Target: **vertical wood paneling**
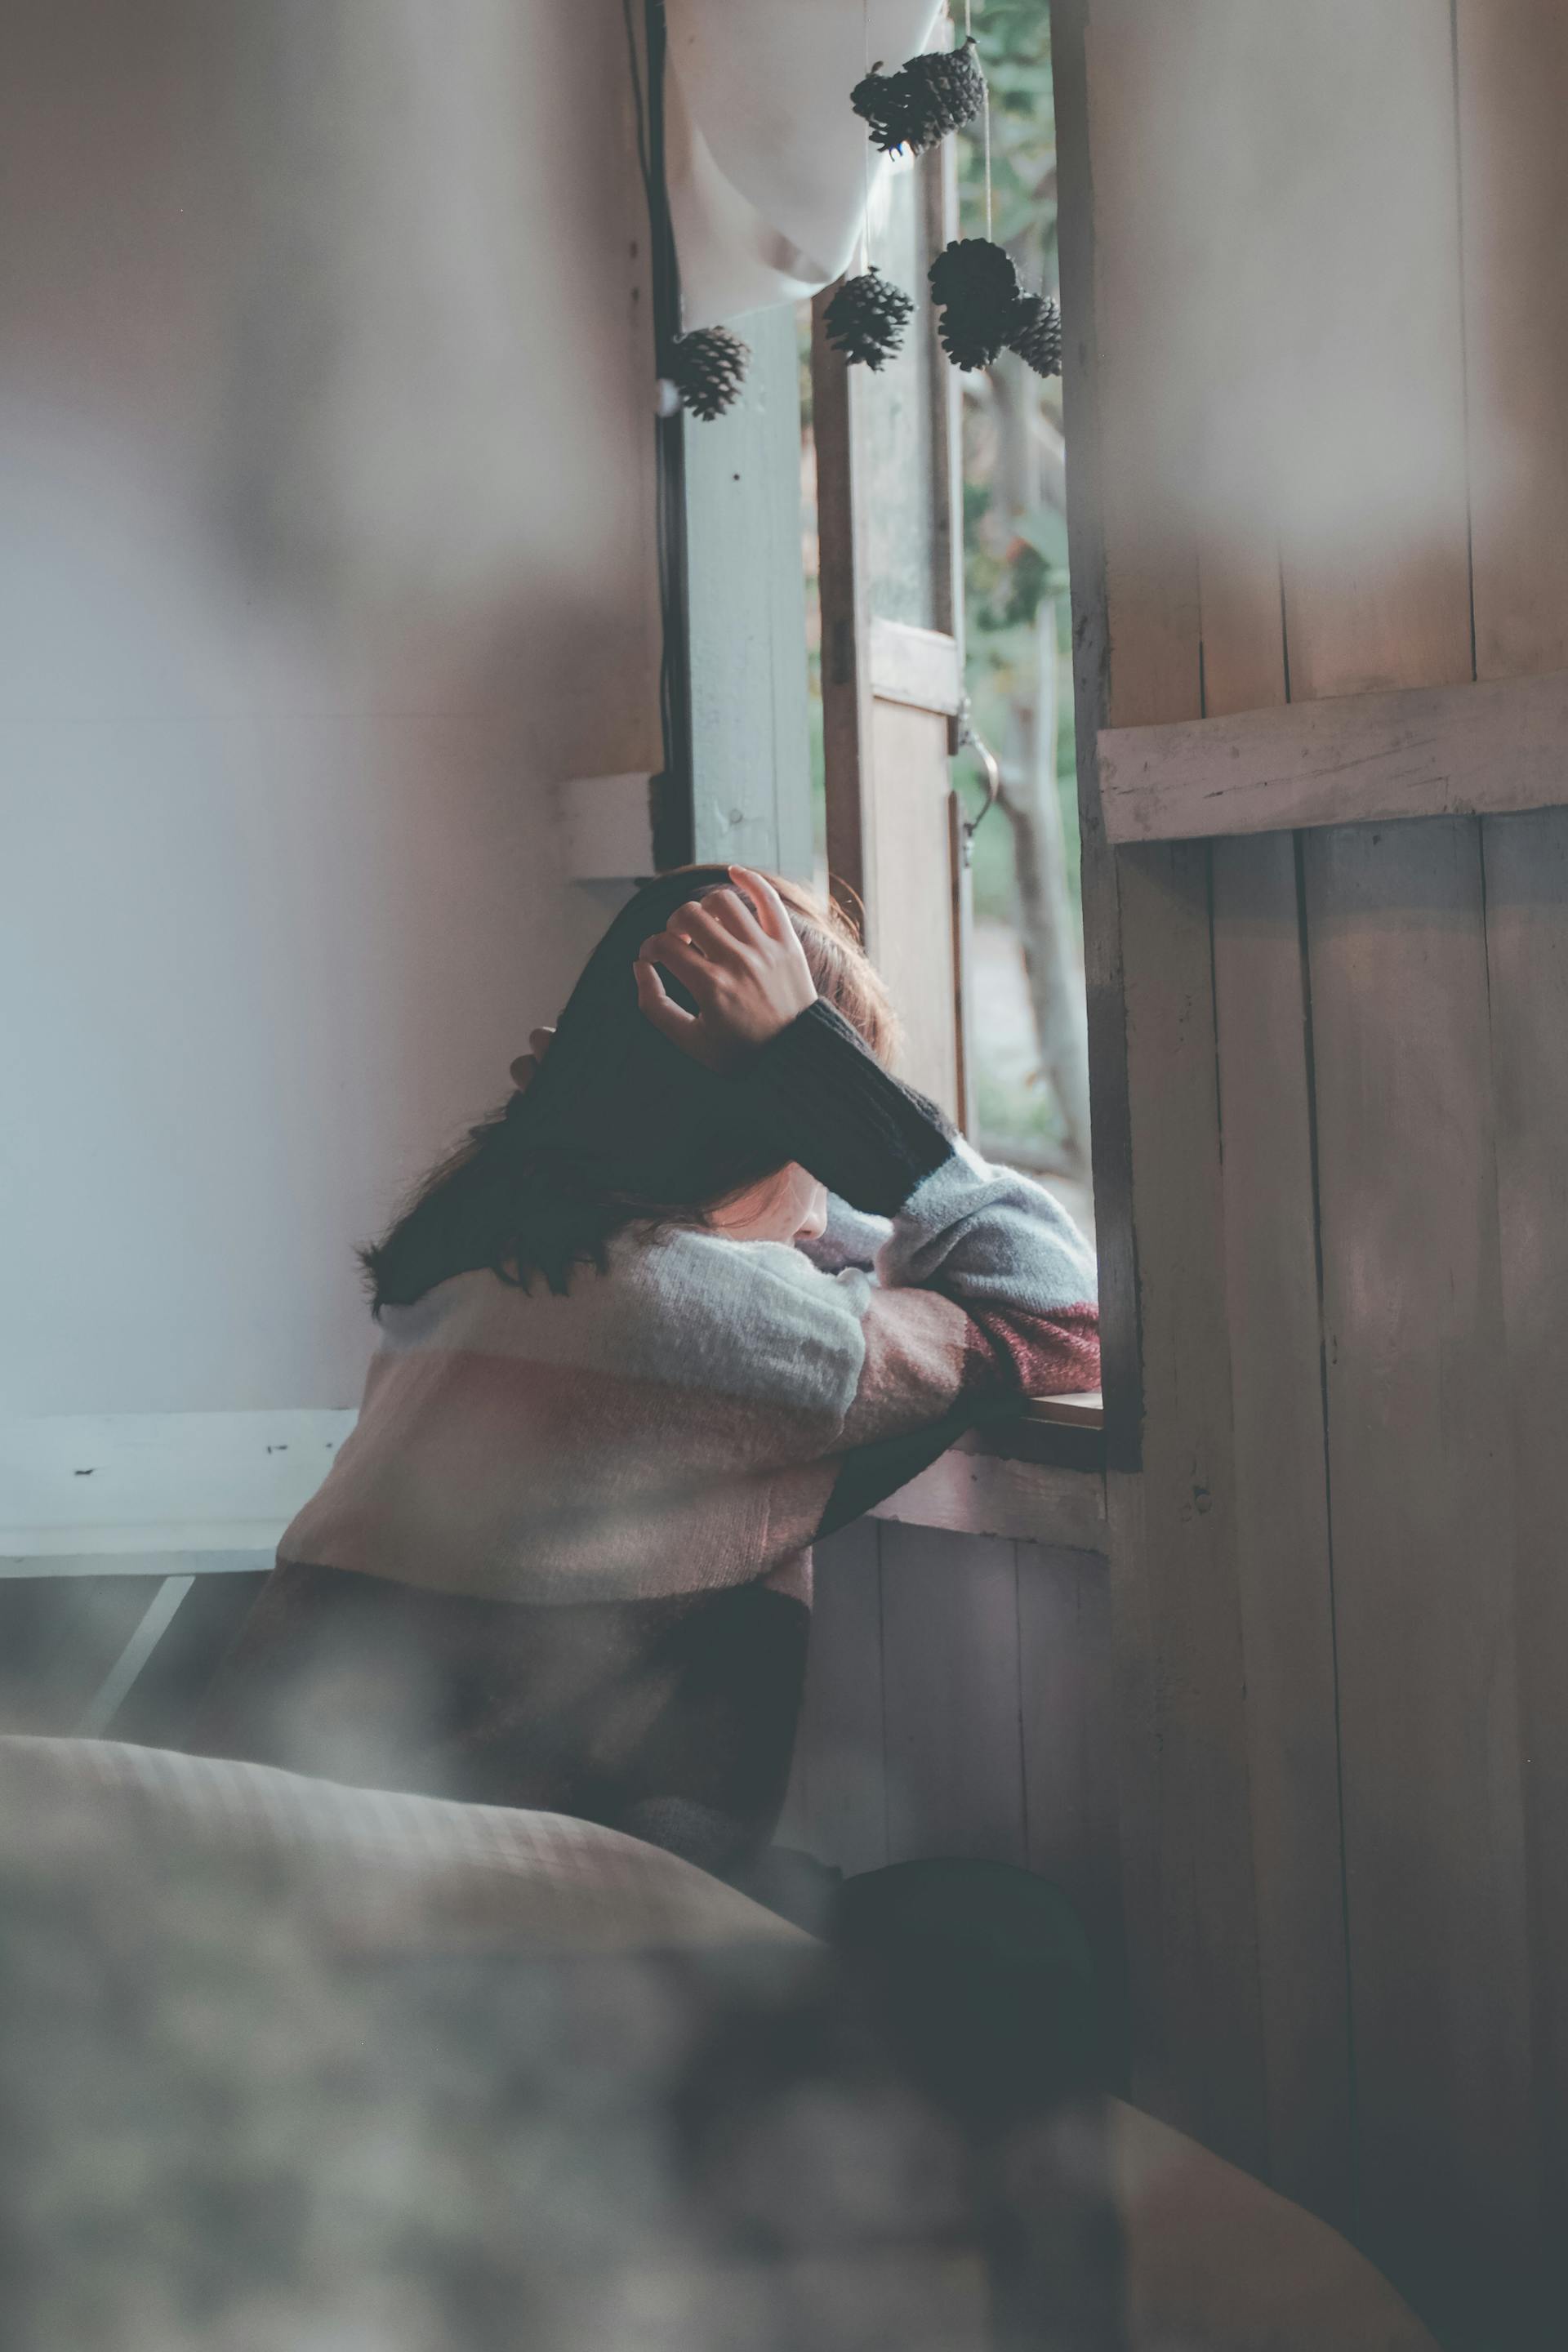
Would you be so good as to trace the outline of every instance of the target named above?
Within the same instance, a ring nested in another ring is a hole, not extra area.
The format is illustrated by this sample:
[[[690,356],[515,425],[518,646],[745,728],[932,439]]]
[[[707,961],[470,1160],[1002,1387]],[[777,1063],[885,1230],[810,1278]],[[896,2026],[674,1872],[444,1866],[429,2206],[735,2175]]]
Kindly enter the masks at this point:
[[[1101,947],[1091,989],[1121,995],[1100,1016],[1112,1068],[1099,1082],[1110,1118],[1124,1114],[1128,1266],[1112,1260],[1104,1291],[1111,1453],[1108,1490],[1121,1736],[1120,1779],[1136,2095],[1234,2161],[1262,2168],[1266,2134],[1230,1427],[1230,1367],[1223,1286],[1222,1202],[1206,848],[1135,850],[1115,860],[1113,889],[1095,870],[1107,861],[1091,779],[1085,793],[1086,928],[1115,921],[1119,953]],[[1173,184],[1200,99],[1185,48],[1193,25],[1121,0],[1098,0],[1054,17],[1062,113],[1063,283],[1079,303],[1068,360],[1068,423],[1076,472],[1088,436],[1100,525],[1086,551],[1103,577],[1085,579],[1075,543],[1075,608],[1105,631],[1098,676],[1079,671],[1080,741],[1096,727],[1198,716],[1201,676],[1197,562],[1188,490],[1197,457],[1190,403],[1172,396],[1173,377],[1189,382],[1193,351],[1175,352],[1171,284],[1183,274],[1184,223]],[[1116,1132],[1102,1150],[1096,1099],[1097,1167],[1118,1176]],[[1072,114],[1083,108],[1088,150],[1074,147]],[[1103,1227],[1121,1206],[1112,1184],[1100,1212]],[[1132,1381],[1118,1369],[1124,1349],[1138,1364]]]
[[[1247,1730],[1268,2109],[1268,2177],[1273,2185],[1335,2221],[1347,2219],[1351,2179],[1351,2103],[1334,1661],[1306,993],[1294,836],[1285,835],[1215,842],[1212,856],[1212,923],[1222,1148],[1226,1303],[1231,1346],[1237,1552],[1247,1694]],[[1268,484],[1240,477],[1232,457],[1246,437],[1215,433],[1208,460],[1217,523],[1199,544],[1205,716],[1283,705],[1288,697],[1274,501]]]
[[[1324,832],[1304,840],[1320,1180],[1344,1843],[1361,2233],[1403,2275],[1434,2284],[1521,2241],[1529,2231],[1529,2017],[1507,1448],[1500,1387],[1502,1328],[1479,827],[1461,822]],[[1395,10],[1338,25],[1331,79],[1355,137],[1339,200],[1363,224],[1375,201],[1380,232],[1356,279],[1353,366],[1322,387],[1321,446],[1356,437],[1365,499],[1327,539],[1300,513],[1288,530],[1283,578],[1293,694],[1457,682],[1471,670],[1461,293],[1451,27],[1447,9],[1400,0]],[[1385,57],[1390,32],[1399,35],[1397,85],[1369,70],[1355,83],[1356,42]],[[1419,439],[1421,465],[1412,472],[1405,440]]]
[[[1330,2219],[1347,2218],[1351,2180],[1351,2115],[1331,1561],[1330,1551],[1307,1019],[1294,838],[1285,834],[1214,845],[1214,943],[1224,1150],[1226,1301],[1231,1331],[1237,1528],[1246,1667],[1249,1772],[1268,2105],[1269,2179]]]
[[[791,1785],[776,1835],[778,1843],[798,1847],[848,1874],[881,1866],[888,1859],[887,1840],[880,1578],[876,1522],[862,1519],[816,1546],[811,1646]]]
[[[1078,1907],[1099,1955],[1113,1954],[1120,1940],[1120,1895],[1110,1588],[1104,1562],[1085,1554],[1020,1543],[1016,1548],[1026,1864],[1030,1869],[1058,1883]]]
[[[1018,1653],[1017,1573],[1012,1543],[883,1524],[880,1528],[884,1658],[889,1861],[943,1854],[1021,1863],[1026,1861]]]
[[[1561,1298],[1568,1284],[1568,816],[1412,825],[1108,857],[1088,770],[1084,832],[1110,1423],[1110,1507],[1126,1891],[1142,2097],[1245,2162],[1251,2083],[1265,2074],[1273,2177],[1331,2212],[1342,2210],[1350,2132],[1362,2231],[1415,2285],[1489,2271],[1491,2301],[1536,2221],[1531,1984],[1548,2115],[1568,2108],[1558,2010],[1568,1978],[1568,1744],[1560,1676],[1568,1634],[1556,1474],[1568,1365]],[[1568,666],[1568,299],[1560,248],[1568,205],[1568,18],[1556,0],[1321,0],[1286,13],[1229,1],[1059,0],[1055,10],[1079,730],[1193,716],[1231,708]]]
[[[1472,823],[1443,822],[1327,832],[1306,844],[1321,1173],[1347,1888],[1363,2234],[1397,2269],[1440,2276],[1447,2260],[1494,2252],[1528,2233],[1531,2220],[1529,2004],[1507,1425],[1501,1388],[1502,1326],[1479,834]]]
[[[1507,1370],[1518,1550],[1516,1595],[1528,1786],[1537,2077],[1544,2158],[1547,2242],[1568,2240],[1568,1712],[1563,1696],[1568,1623],[1561,1465],[1568,1381],[1568,813],[1552,812],[1482,825]],[[1562,257],[1568,203],[1568,15],[1557,0],[1458,0],[1476,664],[1481,678],[1568,667],[1568,281]]]

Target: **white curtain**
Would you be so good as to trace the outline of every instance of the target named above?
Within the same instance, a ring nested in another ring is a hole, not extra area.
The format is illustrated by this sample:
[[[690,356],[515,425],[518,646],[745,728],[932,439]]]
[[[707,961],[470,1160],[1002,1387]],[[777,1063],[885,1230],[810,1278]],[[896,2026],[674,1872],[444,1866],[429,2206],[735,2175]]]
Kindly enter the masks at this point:
[[[890,69],[931,45],[946,11],[931,0],[668,0],[667,171],[688,330],[816,292],[848,266],[861,226],[868,142],[867,127],[852,111],[848,93],[871,59]]]

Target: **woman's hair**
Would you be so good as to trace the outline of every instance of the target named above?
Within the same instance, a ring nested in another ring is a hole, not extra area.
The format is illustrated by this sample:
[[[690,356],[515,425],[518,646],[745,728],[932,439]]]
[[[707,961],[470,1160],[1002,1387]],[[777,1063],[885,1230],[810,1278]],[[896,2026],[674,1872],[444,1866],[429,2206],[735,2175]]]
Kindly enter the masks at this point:
[[[454,1274],[483,1268],[525,1288],[537,1273],[558,1293],[579,1265],[604,1265],[608,1241],[633,1222],[699,1223],[708,1210],[778,1170],[777,1153],[763,1142],[733,1082],[718,1078],[657,1030],[638,1010],[633,962],[643,940],[661,929],[680,905],[729,880],[723,867],[678,869],[644,887],[618,914],[586,963],[532,1083],[481,1124],[426,1180],[382,1242],[362,1252],[376,1314],[387,1304],[409,1304]],[[802,944],[817,992],[853,1025],[879,1060],[889,1059],[896,1032],[887,993],[844,916],[793,882],[771,877]],[[669,992],[690,1006],[684,991],[667,975]]]

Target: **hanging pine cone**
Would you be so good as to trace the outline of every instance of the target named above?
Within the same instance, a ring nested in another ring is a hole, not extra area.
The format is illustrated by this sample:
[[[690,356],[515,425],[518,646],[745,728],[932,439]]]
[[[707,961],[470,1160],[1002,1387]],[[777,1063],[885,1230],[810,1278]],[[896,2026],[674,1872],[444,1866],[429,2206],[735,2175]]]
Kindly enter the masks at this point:
[[[873,265],[867,273],[846,279],[830,300],[824,317],[827,341],[851,364],[862,363],[876,371],[901,347],[907,324],[914,310],[913,299]]]
[[[731,406],[741,392],[751,354],[749,346],[722,326],[697,330],[676,340],[671,352],[669,375],[680,394],[683,405],[701,420],[711,421]]]
[[[879,59],[850,92],[852,110],[868,124],[874,144],[887,153],[902,146],[905,139],[905,112],[908,90],[904,68],[884,76]]]
[[[952,363],[965,371],[989,366],[1020,326],[1024,299],[1015,263],[1002,248],[987,239],[961,239],[951,242],[931,265],[928,274],[932,297],[940,310],[939,336]]]
[[[1020,306],[1021,323],[1008,340],[1008,348],[1023,360],[1038,375],[1048,378],[1062,373],[1062,326],[1058,304],[1053,297],[1025,296]]]
[[[973,120],[984,105],[986,89],[973,37],[952,51],[930,51],[911,58],[893,74],[882,74],[879,59],[850,92],[851,107],[868,124],[874,143],[886,153],[908,146],[913,153],[938,142],[942,136]]]
[[[903,142],[917,152],[978,117],[984,103],[986,88],[973,36],[953,51],[930,51],[909,60],[895,79],[901,83],[900,124]]]

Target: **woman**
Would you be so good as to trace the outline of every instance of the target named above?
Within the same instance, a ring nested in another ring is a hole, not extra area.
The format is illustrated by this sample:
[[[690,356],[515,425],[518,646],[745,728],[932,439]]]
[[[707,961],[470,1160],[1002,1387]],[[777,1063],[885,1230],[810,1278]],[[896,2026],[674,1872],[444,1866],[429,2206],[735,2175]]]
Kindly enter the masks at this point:
[[[199,1747],[346,1780],[571,1813],[629,1831],[722,1874],[739,1870],[766,1842],[784,1800],[805,1665],[813,1538],[900,1485],[965,1423],[1023,1395],[1098,1383],[1092,1264],[1069,1220],[1037,1185],[982,1164],[931,1107],[887,1074],[892,1025],[884,991],[846,925],[794,886],[739,869],[696,869],[651,883],[619,915],[590,961],[539,1064],[513,1066],[526,1086],[439,1171],[366,1261],[380,1331],[359,1422],[321,1489],[284,1534],[276,1570],[204,1707]]]

